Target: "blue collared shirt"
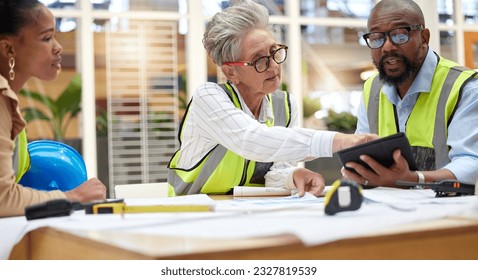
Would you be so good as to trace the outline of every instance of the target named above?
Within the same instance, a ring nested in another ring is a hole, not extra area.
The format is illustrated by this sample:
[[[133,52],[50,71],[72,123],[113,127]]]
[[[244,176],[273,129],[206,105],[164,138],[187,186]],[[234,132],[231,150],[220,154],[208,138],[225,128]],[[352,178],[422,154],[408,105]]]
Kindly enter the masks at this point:
[[[463,89],[460,101],[457,105],[453,119],[448,128],[448,132],[447,145],[451,147],[449,154],[451,162],[445,166],[443,168],[451,171],[460,182],[471,183],[475,183],[478,179],[478,79],[473,79],[468,82]],[[405,132],[406,123],[420,92],[430,92],[431,85],[437,63],[437,58],[433,51],[429,48],[426,58],[417,76],[403,99],[400,99],[394,86],[387,84],[384,85],[382,90],[389,101],[396,106],[400,131]],[[358,120],[356,133],[368,133],[370,132],[365,105],[362,97],[361,102],[359,106],[357,115]]]

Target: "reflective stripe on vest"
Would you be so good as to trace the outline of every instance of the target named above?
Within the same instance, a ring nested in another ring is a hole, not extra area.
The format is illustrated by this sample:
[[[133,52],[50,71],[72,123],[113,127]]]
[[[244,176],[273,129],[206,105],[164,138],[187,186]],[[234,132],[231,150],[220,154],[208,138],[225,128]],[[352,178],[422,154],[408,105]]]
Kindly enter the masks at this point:
[[[16,179],[17,184],[22,177],[28,170],[30,166],[30,160],[28,150],[26,132],[24,128],[17,136],[15,140],[15,145],[13,153],[13,168],[15,173]]]
[[[448,154],[449,148],[446,143],[448,131],[448,126],[451,121],[463,87],[471,78],[474,78],[477,73],[472,70],[461,66],[449,60],[439,57],[431,87],[431,92],[421,92],[419,96],[406,124],[406,135],[412,147],[414,148],[415,156],[418,166],[424,168],[421,170],[433,170],[441,168],[450,162]],[[396,124],[393,105],[387,99],[381,91],[383,84],[379,79],[378,74],[366,81],[364,85],[364,101],[366,106],[370,132],[385,136],[393,134],[398,131]],[[427,153],[426,149],[433,151],[432,153]],[[431,157],[435,158],[429,163]]]
[[[241,185],[254,186],[264,186],[264,177],[272,163],[263,163],[248,160],[218,144],[200,160],[198,164],[190,169],[184,169],[176,168],[181,151],[181,147],[173,156],[168,167],[168,182],[170,187],[170,196],[175,194],[179,195],[203,193],[214,194],[223,194],[228,192],[235,186]],[[273,111],[274,115],[274,120],[265,122],[269,126],[289,126],[291,118],[289,93],[281,91],[277,91],[268,95],[269,105]],[[242,108],[237,94],[229,84],[220,84],[220,86],[228,95],[235,107],[242,110]],[[179,133],[179,140],[181,144],[182,130],[187,119],[189,106],[188,104],[181,126]],[[174,192],[171,191],[174,187]]]

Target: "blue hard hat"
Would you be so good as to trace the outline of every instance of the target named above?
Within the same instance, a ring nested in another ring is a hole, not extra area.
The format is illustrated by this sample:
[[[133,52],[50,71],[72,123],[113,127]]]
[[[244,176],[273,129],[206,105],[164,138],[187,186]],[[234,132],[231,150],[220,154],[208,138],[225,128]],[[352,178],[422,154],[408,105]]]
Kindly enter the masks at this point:
[[[25,186],[40,190],[49,191],[55,190],[68,191],[73,189],[87,180],[87,173],[85,164],[83,158],[75,149],[64,143],[50,140],[39,140],[28,143],[28,149],[30,156],[30,168],[22,177],[19,183]]]

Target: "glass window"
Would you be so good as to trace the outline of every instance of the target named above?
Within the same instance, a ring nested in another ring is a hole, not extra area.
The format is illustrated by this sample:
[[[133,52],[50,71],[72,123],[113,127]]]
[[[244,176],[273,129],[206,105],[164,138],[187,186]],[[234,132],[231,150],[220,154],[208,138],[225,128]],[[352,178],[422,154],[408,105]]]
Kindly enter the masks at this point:
[[[452,24],[454,23],[454,19],[453,15],[454,11],[454,5],[453,0],[437,0],[437,7],[439,18],[439,22],[442,23]]]
[[[117,1],[119,0],[90,0],[94,10],[110,10],[110,7],[116,5],[117,5],[120,3],[127,3],[128,1],[123,0]]]
[[[362,18],[366,19],[368,15],[374,4],[374,0],[301,0],[301,15],[307,17],[327,17],[350,18]]]
[[[173,12],[178,12],[179,2],[186,0],[90,0],[95,10],[107,10],[115,12],[134,11],[152,11]]]
[[[478,15],[477,11],[478,5],[478,0],[462,0],[462,11],[464,18],[464,22],[467,23],[474,23],[478,22]]]
[[[446,23],[450,25],[455,23],[454,13],[455,7],[454,8],[455,2],[454,0],[437,0],[437,6],[439,17],[439,23]],[[461,0],[461,9],[463,16],[463,21],[466,23],[478,23],[478,0]]]
[[[229,6],[229,1],[217,0],[203,0],[202,2],[203,10],[203,14],[206,16],[210,17],[212,16],[218,12]]]
[[[456,40],[455,31],[451,30],[443,30],[445,31],[440,31],[440,55],[446,58],[455,61],[459,60],[458,59],[457,47]]]
[[[52,9],[79,9],[81,1],[77,0],[40,0],[41,3]]]
[[[90,0],[91,3],[94,10],[106,10],[118,12],[127,11],[149,11],[153,10],[160,11],[178,11],[179,3],[187,0]],[[81,1],[77,0],[39,0],[44,4],[50,8],[55,9],[74,9],[79,7]]]
[[[208,16],[212,16],[217,12],[223,10],[238,1],[236,0],[203,0],[203,9],[204,15]],[[269,11],[271,15],[284,15],[285,6],[284,5],[284,0],[253,0],[256,2],[266,7]]]
[[[67,10],[80,9],[80,1],[76,0],[41,0],[39,1],[48,7],[48,8],[53,9]],[[60,32],[69,32],[77,28],[77,23],[76,19],[72,18],[56,18],[56,29]]]
[[[302,50],[304,82],[303,86],[304,94],[313,99],[319,98],[322,106],[324,110],[331,109],[337,112],[345,111],[355,113],[358,105],[358,100],[364,81],[367,77],[367,73],[373,73],[375,70],[370,57],[370,50],[359,37],[366,30],[360,29],[329,26],[303,26],[303,31],[313,27],[314,32],[303,32],[303,41]]]

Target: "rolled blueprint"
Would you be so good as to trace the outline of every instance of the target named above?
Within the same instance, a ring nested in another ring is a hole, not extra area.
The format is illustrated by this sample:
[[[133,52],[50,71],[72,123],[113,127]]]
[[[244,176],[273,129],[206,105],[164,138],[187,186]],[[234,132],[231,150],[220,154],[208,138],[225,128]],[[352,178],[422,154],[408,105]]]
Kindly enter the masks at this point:
[[[236,186],[238,187],[234,187],[233,195],[236,196],[242,197],[251,196],[288,196],[292,194],[290,190],[282,188],[268,187],[248,187]]]

